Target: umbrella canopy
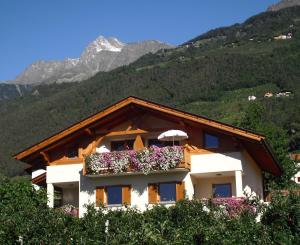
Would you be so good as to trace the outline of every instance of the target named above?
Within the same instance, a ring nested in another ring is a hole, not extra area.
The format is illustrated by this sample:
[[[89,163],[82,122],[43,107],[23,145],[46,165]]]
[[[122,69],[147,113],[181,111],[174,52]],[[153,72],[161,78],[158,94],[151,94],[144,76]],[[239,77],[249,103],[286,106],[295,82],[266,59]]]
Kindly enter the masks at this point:
[[[111,151],[104,145],[101,146],[96,148],[96,152],[99,153],[106,153]]]
[[[162,133],[158,136],[158,140],[163,141],[173,141],[174,143],[175,139],[177,141],[183,140],[188,138],[188,134],[183,131],[179,130],[169,130],[167,131]]]

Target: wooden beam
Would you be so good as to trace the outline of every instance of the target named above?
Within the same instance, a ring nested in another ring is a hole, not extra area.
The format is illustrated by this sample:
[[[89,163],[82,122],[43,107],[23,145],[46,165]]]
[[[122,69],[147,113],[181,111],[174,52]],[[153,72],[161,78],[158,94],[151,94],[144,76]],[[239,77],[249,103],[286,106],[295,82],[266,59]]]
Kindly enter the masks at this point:
[[[40,152],[40,153],[43,157],[45,161],[49,164],[50,163],[50,159],[48,155],[48,154],[43,151]]]
[[[130,135],[142,134],[149,133],[148,131],[141,129],[135,129],[137,130],[121,131],[113,131],[106,134],[105,137],[119,136]]]
[[[86,132],[89,136],[94,137],[95,135],[95,134],[90,128],[86,128],[85,130],[84,128],[84,132]]]
[[[105,136],[101,136],[103,137],[99,137],[99,138],[95,140],[95,145],[96,147],[104,140]]]

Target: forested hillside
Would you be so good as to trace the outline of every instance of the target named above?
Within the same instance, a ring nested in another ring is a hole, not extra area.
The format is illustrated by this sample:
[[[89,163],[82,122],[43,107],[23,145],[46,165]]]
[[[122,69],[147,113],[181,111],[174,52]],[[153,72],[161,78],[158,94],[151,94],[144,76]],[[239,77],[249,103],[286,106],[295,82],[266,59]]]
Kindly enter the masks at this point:
[[[133,64],[105,73],[100,73],[86,81],[73,84],[49,85],[37,86],[35,95],[30,94],[0,104],[0,163],[1,169],[5,174],[12,175],[21,173],[21,165],[10,158],[12,154],[39,141],[48,136],[122,98],[132,95],[147,99],[230,123],[262,131],[270,124],[280,131],[289,135],[289,151],[295,151],[300,149],[300,84],[300,7],[294,7],[275,12],[268,12],[252,17],[244,23],[214,30],[200,36],[184,44],[178,48],[170,50],[162,50],[157,53],[144,56]],[[288,97],[277,97],[265,98],[264,93],[269,92],[275,94],[284,90],[292,91],[292,95]],[[275,40],[274,36],[285,35],[292,32],[292,38],[284,40]],[[248,101],[249,95],[254,95],[258,98],[254,101]]]

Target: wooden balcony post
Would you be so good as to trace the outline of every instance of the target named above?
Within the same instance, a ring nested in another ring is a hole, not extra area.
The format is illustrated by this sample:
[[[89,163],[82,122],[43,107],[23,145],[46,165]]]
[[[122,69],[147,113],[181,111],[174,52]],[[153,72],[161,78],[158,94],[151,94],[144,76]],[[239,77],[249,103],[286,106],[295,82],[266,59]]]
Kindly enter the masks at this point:
[[[190,159],[191,155],[190,157],[190,152],[188,148],[189,147],[184,146],[184,158],[185,168],[190,169]]]
[[[139,135],[137,135],[135,139],[133,147],[135,151],[138,151],[143,149],[144,148],[144,144],[141,136]]]
[[[85,158],[84,156],[83,163],[83,176],[87,175],[86,174],[86,165]]]

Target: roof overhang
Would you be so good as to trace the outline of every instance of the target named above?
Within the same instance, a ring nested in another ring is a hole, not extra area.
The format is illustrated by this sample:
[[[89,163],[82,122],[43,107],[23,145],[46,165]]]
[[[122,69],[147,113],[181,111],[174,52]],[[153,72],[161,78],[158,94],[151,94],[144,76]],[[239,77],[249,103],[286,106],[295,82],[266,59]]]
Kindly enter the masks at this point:
[[[61,141],[83,130],[89,130],[89,128],[98,121],[130,105],[134,105],[158,112],[193,122],[225,133],[241,139],[246,142],[246,144],[256,145],[260,153],[262,160],[267,161],[269,166],[265,169],[261,166],[262,169],[276,175],[280,175],[282,171],[280,166],[266,141],[265,136],[254,132],[237,127],[201,116],[189,113],[166,106],[146,100],[131,96],[122,100],[83,120],[76,123],[65,129],[18,153],[13,158],[26,162],[26,159],[34,154],[39,154],[48,147]],[[254,151],[252,155],[256,155]]]

